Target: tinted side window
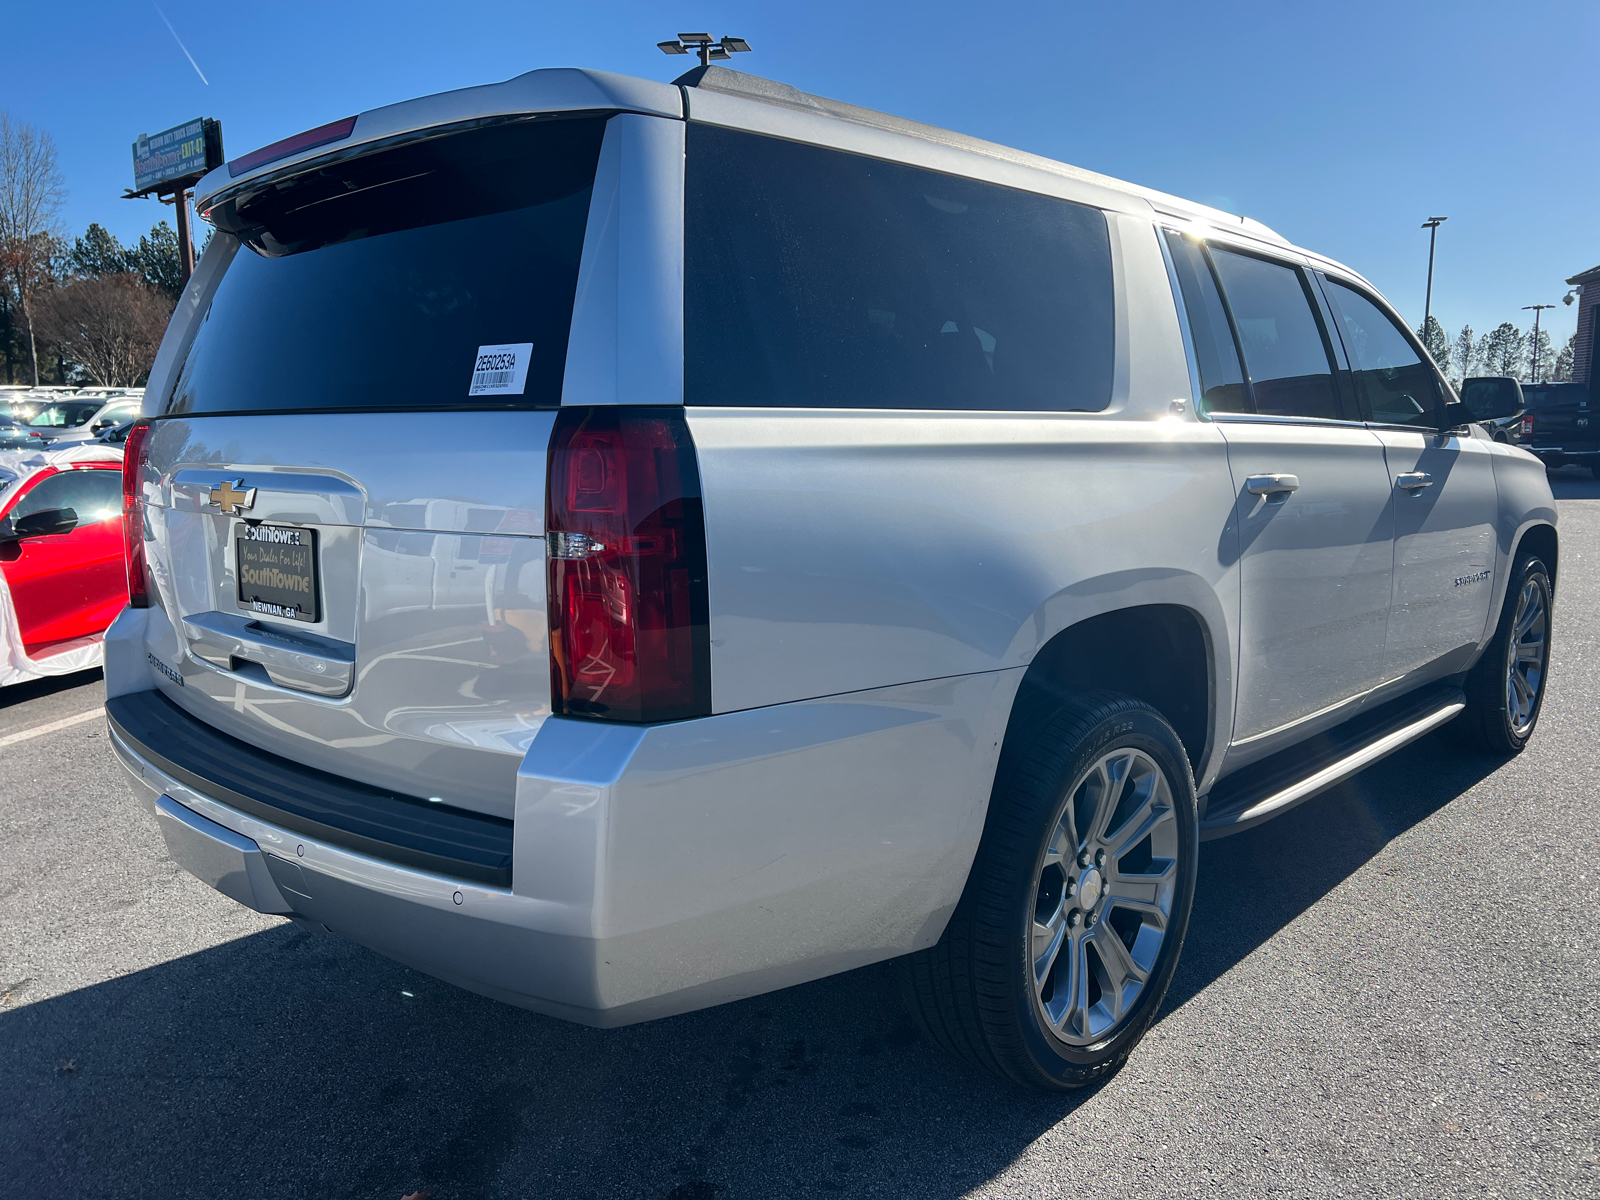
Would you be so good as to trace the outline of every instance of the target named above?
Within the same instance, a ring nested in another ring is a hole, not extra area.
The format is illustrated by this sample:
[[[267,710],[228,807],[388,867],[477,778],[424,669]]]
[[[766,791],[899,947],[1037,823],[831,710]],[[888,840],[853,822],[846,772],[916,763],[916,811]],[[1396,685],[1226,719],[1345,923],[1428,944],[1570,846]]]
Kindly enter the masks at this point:
[[[1437,426],[1434,372],[1395,323],[1369,299],[1352,289],[1329,279],[1327,294],[1338,316],[1346,351],[1350,356],[1353,373],[1372,420],[1383,423]]]
[[[1337,397],[1329,354],[1300,272],[1292,267],[1212,247],[1211,255],[1238,332],[1257,413],[1340,419],[1345,417]]]
[[[71,508],[77,513],[79,525],[86,525],[122,515],[121,472],[108,469],[78,469],[59,473],[42,480],[20,499],[9,515],[14,519],[37,512]]]
[[[686,195],[685,398],[690,405],[1019,410],[1099,410],[1110,402],[1114,346],[1112,273],[1107,223],[1099,210],[967,179],[756,135],[691,124],[688,133]]]
[[[1204,412],[1250,412],[1251,407],[1233,335],[1222,300],[1201,244],[1174,232],[1166,231],[1195,347]]]

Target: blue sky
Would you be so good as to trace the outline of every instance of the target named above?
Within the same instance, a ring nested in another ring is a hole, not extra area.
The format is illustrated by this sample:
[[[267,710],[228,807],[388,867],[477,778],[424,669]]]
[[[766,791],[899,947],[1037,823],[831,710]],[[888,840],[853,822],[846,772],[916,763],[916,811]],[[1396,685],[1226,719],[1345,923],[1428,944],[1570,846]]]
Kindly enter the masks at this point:
[[[0,107],[54,135],[70,194],[64,216],[73,233],[97,220],[128,241],[171,209],[117,198],[131,182],[130,141],[200,115],[222,120],[229,157],[317,124],[399,99],[508,77],[539,66],[586,66],[669,80],[687,61],[661,55],[653,43],[688,28],[745,37],[755,49],[733,65],[819,93],[973,134],[1247,214],[1362,271],[1416,324],[1422,315],[1427,246],[1424,217],[1449,215],[1440,237],[1432,310],[1452,333],[1465,320],[1481,332],[1504,320],[1529,324],[1521,305],[1560,302],[1566,277],[1600,263],[1600,116],[1593,85],[1600,72],[1600,5],[1593,0],[1297,3],[954,3],[666,4],[549,5],[487,1],[241,5],[162,0],[161,9],[210,83],[203,83],[151,1],[34,3],[7,14],[8,50]],[[1575,308],[1544,314],[1558,344],[1572,331]]]

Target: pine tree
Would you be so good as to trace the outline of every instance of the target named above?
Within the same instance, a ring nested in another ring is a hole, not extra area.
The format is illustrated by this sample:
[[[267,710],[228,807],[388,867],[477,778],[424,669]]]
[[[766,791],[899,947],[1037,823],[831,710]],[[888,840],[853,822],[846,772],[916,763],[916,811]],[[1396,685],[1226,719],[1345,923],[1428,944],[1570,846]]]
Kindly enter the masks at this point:
[[[129,250],[130,268],[139,272],[149,284],[176,300],[182,289],[182,274],[177,235],[174,229],[164,220],[152,227],[150,234],[141,236],[137,247]]]
[[[91,278],[99,278],[137,269],[129,254],[116,237],[97,223],[91,223],[83,236],[75,239],[71,250],[67,256],[67,268],[71,273]]]
[[[1531,333],[1525,336],[1525,359],[1529,374],[1527,378],[1530,382],[1549,381],[1554,367],[1554,353],[1548,331],[1540,327],[1537,332],[1537,338]]]
[[[1418,335],[1423,345],[1441,372],[1448,372],[1451,356],[1450,343],[1444,329],[1438,320],[1430,315]]]
[[[1575,350],[1576,334],[1574,333],[1566,342],[1556,357],[1550,375],[1550,381],[1555,382],[1571,382],[1572,374],[1575,358]]]
[[[1477,350],[1473,331],[1470,325],[1463,325],[1454,342],[1452,358],[1460,373],[1460,380],[1463,385],[1465,379],[1472,374],[1473,367],[1477,359]]]
[[[1478,347],[1482,370],[1491,375],[1517,377],[1521,374],[1524,364],[1524,347],[1527,337],[1515,326],[1509,322],[1503,322],[1481,340]]]

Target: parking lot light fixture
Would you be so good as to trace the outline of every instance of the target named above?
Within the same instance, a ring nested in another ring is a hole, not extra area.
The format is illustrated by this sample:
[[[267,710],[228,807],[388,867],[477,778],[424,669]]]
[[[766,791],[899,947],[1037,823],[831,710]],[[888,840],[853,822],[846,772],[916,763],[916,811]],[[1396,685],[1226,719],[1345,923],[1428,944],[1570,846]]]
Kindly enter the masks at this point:
[[[703,66],[715,61],[725,61],[735,53],[748,52],[752,49],[748,42],[743,38],[724,37],[719,40],[704,32],[679,33],[677,40],[657,43],[659,49],[670,55],[697,53]]]
[[[1431,292],[1437,228],[1449,218],[1445,216],[1435,216],[1427,219],[1420,228],[1430,229],[1430,244],[1424,318],[1422,329],[1426,331],[1431,313]]]

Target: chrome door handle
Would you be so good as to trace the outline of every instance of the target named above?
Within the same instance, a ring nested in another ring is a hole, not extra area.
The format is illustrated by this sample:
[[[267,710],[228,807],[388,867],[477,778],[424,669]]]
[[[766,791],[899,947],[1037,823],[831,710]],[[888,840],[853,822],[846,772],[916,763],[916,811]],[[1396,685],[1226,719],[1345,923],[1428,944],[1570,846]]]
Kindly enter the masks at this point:
[[[1415,493],[1422,489],[1432,486],[1433,482],[1431,475],[1424,472],[1411,472],[1397,475],[1395,481],[1397,487]]]
[[[1259,496],[1284,495],[1298,490],[1299,480],[1294,474],[1273,474],[1253,475],[1246,479],[1246,489],[1249,493]]]
[[[184,617],[182,621],[190,655],[223,671],[238,672],[240,662],[256,664],[276,686],[328,697],[340,697],[349,692],[354,676],[354,647],[313,634],[280,632],[241,615],[209,611]]]

